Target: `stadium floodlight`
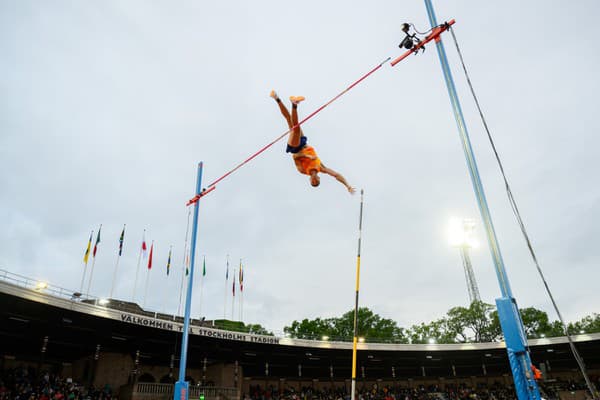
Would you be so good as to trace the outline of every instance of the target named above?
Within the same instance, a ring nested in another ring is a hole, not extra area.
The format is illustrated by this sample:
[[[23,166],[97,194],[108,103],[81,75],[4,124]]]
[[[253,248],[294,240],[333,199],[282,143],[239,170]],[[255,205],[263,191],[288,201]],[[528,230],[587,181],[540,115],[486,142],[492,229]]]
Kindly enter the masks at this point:
[[[35,290],[40,291],[46,289],[48,286],[49,285],[45,282],[41,281],[37,283],[35,287]]]
[[[475,221],[471,219],[462,219],[454,217],[450,219],[448,230],[448,236],[450,245],[454,247],[462,247],[475,248],[479,247],[479,242],[474,236]]]
[[[585,330],[580,330],[579,333],[581,334],[585,334]]]
[[[467,219],[451,218],[448,228],[449,242],[455,248],[459,249],[461,255],[469,297],[469,303],[473,303],[475,301],[481,301],[481,297],[479,291],[476,281],[469,253],[469,249],[476,248],[480,245],[474,235],[475,221],[471,219]]]
[[[98,300],[98,304],[102,306],[105,306],[109,304],[109,300],[104,298]]]
[[[436,339],[434,338],[429,338],[428,341],[429,344],[436,344]]]
[[[542,333],[540,336],[541,338],[545,338],[546,336],[546,335]]]
[[[358,340],[360,343],[364,343],[365,342],[365,338],[363,337],[359,337]]]
[[[323,335],[321,339],[324,341],[328,341],[329,340],[329,336],[325,335]]]

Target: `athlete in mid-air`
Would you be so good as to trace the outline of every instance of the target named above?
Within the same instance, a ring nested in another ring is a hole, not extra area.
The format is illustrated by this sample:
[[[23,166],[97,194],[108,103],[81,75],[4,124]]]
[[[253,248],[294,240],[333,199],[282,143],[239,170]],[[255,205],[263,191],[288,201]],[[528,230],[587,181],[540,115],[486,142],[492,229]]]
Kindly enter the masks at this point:
[[[298,118],[297,107],[299,103],[306,99],[302,96],[291,96],[292,109],[291,116],[289,111],[278,96],[276,92],[272,89],[270,95],[277,103],[283,116],[286,120],[290,130],[286,152],[292,153],[295,165],[299,172],[310,177],[310,182],[313,187],[319,186],[320,180],[319,173],[328,174],[345,186],[349,193],[353,194],[355,190],[346,180],[341,174],[325,166],[318,157],[313,147],[307,144],[307,138],[298,124]]]

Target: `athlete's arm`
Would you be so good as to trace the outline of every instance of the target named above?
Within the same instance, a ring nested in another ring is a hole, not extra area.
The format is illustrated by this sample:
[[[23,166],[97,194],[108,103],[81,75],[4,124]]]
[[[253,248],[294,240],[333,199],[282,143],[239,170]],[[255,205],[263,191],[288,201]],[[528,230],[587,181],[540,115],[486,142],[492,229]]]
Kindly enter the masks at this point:
[[[336,180],[344,185],[350,194],[354,194],[355,193],[355,189],[351,186],[348,183],[344,177],[339,173],[325,166],[321,163],[321,172],[329,175],[335,178]]]

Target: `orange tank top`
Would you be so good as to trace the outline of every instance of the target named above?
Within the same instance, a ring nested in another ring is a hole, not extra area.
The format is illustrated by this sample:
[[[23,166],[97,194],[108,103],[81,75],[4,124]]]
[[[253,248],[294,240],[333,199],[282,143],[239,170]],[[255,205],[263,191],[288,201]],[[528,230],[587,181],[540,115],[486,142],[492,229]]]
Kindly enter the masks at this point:
[[[311,170],[321,171],[321,162],[316,153],[313,147],[306,145],[297,153],[293,153],[293,157],[296,167],[300,173],[304,174],[309,175]]]

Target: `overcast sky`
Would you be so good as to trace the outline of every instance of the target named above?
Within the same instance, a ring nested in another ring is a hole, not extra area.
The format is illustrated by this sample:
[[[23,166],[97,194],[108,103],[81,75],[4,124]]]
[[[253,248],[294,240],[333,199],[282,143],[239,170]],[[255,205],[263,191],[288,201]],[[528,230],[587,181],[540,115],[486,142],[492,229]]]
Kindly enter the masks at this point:
[[[186,201],[194,194],[197,162],[204,161],[204,183],[210,183],[287,129],[268,91],[275,88],[286,102],[289,95],[305,95],[301,118],[319,107],[386,58],[400,55],[401,23],[412,22],[422,32],[429,28],[423,1],[127,1],[0,1],[0,268],[78,292],[84,268],[82,259],[90,232],[104,224],[90,293],[103,298],[110,293],[121,229],[128,224],[113,297],[131,301],[143,229],[155,248],[145,307],[174,314],[178,305],[187,217]],[[600,4],[593,0],[572,2],[511,0],[502,2],[434,1],[439,22],[456,18],[455,32],[510,182],[546,277],[566,320],[573,321],[600,310],[598,143],[599,47],[595,36]],[[360,303],[404,327],[442,317],[452,306],[469,304],[459,250],[448,245],[447,230],[450,217],[475,218],[481,247],[472,251],[473,266],[483,301],[493,303],[500,293],[435,47],[430,44],[425,52],[392,67],[388,64],[305,124],[304,131],[326,165],[344,174],[350,183],[365,190]],[[201,203],[192,316],[240,319],[239,286],[232,315],[231,277],[241,258],[244,265],[243,322],[259,323],[278,334],[295,319],[338,316],[353,308],[360,195],[351,196],[335,180],[324,176],[320,188],[311,188],[307,177],[297,172],[282,140],[217,186]],[[556,318],[509,206],[499,170],[467,87],[450,33],[443,36],[513,292],[520,306],[541,308]],[[136,301],[142,305],[147,271],[144,261],[138,278]],[[171,276],[165,274],[169,246],[174,246]],[[202,256],[206,256],[207,275],[200,281]],[[225,285],[226,256],[230,257],[230,278]]]

